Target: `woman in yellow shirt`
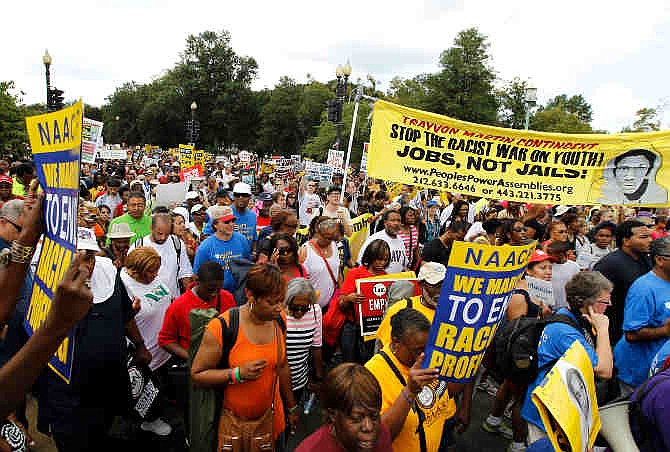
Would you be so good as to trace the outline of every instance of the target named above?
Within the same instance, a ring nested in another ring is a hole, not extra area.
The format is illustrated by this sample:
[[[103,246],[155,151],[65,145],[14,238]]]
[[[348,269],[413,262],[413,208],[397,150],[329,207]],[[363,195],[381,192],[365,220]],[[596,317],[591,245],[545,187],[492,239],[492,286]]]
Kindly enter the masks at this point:
[[[393,442],[393,450],[405,452],[422,452],[447,450],[448,437],[443,438],[443,431],[449,431],[447,424],[454,411],[450,408],[447,384],[438,380],[438,371],[434,369],[420,369],[430,328],[429,320],[420,312],[414,309],[402,309],[391,317],[391,343],[384,346],[383,350],[366,363],[366,366],[376,378],[382,389],[382,422],[389,428]]]

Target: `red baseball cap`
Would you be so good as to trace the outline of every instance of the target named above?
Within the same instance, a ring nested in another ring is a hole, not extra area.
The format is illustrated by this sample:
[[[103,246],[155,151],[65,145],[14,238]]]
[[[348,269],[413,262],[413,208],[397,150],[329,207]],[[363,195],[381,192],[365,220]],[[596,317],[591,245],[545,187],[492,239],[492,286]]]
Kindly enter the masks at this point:
[[[541,250],[535,250],[533,254],[530,259],[529,263],[533,263],[542,262],[542,261],[551,259],[551,258],[548,254]]]

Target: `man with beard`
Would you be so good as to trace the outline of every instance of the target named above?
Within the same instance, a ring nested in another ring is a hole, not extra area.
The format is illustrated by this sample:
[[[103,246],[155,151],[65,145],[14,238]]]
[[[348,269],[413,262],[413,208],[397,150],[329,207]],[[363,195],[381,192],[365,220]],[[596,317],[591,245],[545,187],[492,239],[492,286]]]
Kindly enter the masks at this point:
[[[181,295],[180,285],[185,288],[192,282],[193,270],[186,251],[186,247],[183,241],[171,233],[172,229],[172,219],[169,214],[161,213],[157,213],[152,216],[151,223],[151,234],[136,241],[133,245],[130,251],[136,247],[145,246],[149,246],[155,249],[161,257],[161,265],[158,272],[158,277],[167,284],[171,294],[176,298]]]

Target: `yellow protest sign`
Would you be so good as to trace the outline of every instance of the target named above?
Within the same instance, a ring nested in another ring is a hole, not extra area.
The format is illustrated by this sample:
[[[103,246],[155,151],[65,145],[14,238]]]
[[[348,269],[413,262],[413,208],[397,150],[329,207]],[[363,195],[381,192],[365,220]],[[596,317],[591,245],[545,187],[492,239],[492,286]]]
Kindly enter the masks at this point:
[[[179,162],[182,167],[191,167],[195,165],[194,146],[181,144],[179,146]]]
[[[369,219],[373,216],[368,213],[352,219],[352,235],[348,238],[353,262],[357,262],[360,249],[369,235]]]
[[[24,323],[28,335],[34,334],[45,320],[50,310],[57,286],[70,264],[76,250],[78,234],[77,221],[78,216],[80,153],[82,141],[83,113],[83,105],[81,100],[72,106],[55,112],[26,118],[26,124],[39,183],[45,194],[43,209],[45,221],[45,231],[34,277],[32,293]],[[63,341],[47,365],[69,384],[72,374],[75,344],[75,335],[71,332]]]
[[[590,450],[601,427],[595,388],[593,368],[587,352],[579,341],[575,341],[545,377],[541,385],[534,390],[531,397],[539,412],[546,430],[555,450],[570,450],[578,452]]]
[[[667,205],[670,186],[670,132],[611,134],[562,134],[508,129],[470,123],[431,113],[405,107],[380,100],[375,103],[368,157],[369,176],[415,185],[472,195],[525,202],[558,204],[613,204],[658,206]]]

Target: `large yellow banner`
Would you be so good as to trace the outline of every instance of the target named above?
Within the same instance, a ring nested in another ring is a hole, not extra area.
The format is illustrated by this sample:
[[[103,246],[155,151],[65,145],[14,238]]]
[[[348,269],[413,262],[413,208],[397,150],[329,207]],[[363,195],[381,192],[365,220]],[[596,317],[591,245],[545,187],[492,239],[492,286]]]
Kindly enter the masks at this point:
[[[580,342],[576,340],[545,377],[541,385],[535,388],[532,394],[532,401],[537,407],[549,437],[555,450],[569,450],[577,452],[585,452],[592,447],[601,427],[601,423],[595,389],[594,374],[590,359],[586,351]]]
[[[375,103],[368,157],[369,176],[410,184],[465,194],[524,202],[555,204],[609,204],[661,206],[668,205],[668,190],[670,186],[670,132],[614,134],[558,134],[509,129],[470,123],[431,113],[405,107],[380,100]]]

